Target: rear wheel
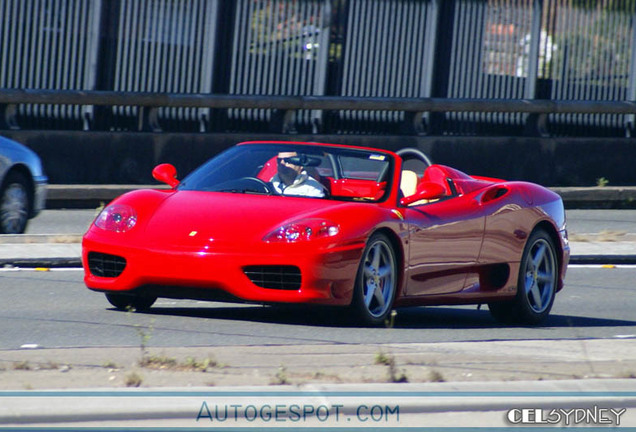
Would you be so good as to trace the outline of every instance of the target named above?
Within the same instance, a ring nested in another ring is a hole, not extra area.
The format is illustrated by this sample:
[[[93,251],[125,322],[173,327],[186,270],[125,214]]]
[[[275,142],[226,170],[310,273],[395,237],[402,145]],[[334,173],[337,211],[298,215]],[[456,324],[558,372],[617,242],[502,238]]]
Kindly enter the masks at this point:
[[[491,314],[499,321],[506,323],[538,324],[548,316],[554,301],[558,280],[558,265],[556,248],[552,239],[546,231],[540,229],[533,232],[525,246],[519,271],[516,297],[512,301],[488,304]]]
[[[356,317],[362,324],[375,326],[383,324],[392,310],[398,279],[397,259],[390,241],[386,235],[377,233],[371,236],[363,253],[357,274],[351,307]]]
[[[105,296],[110,304],[119,310],[127,311],[132,310],[141,312],[150,309],[156,300],[156,297],[143,297],[129,294],[109,293]]]
[[[17,172],[12,172],[7,176],[4,186],[0,192],[0,233],[5,234],[20,234],[25,231],[30,212],[30,202],[28,181],[25,176]]]

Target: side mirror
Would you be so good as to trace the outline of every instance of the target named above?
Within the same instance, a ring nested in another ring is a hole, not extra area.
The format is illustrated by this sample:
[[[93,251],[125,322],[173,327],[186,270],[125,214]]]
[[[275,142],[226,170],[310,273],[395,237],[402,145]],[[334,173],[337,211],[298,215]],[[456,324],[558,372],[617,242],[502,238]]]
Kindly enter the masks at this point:
[[[407,206],[421,200],[431,200],[438,199],[446,195],[446,191],[443,186],[433,182],[420,182],[417,187],[417,190],[415,194],[405,197],[400,200],[400,204],[403,206]]]
[[[166,164],[161,164],[155,167],[152,172],[153,178],[159,181],[167,184],[173,189],[181,182],[176,178],[177,174],[177,170],[172,164],[164,163]]]

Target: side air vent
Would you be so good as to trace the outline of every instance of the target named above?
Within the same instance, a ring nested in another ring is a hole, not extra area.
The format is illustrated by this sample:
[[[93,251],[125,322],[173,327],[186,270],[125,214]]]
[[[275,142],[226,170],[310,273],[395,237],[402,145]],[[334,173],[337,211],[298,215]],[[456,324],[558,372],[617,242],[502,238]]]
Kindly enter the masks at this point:
[[[507,194],[509,190],[506,186],[497,186],[493,187],[486,191],[483,195],[481,201],[483,203],[489,202],[500,198]]]
[[[88,266],[90,271],[94,276],[110,278],[114,278],[120,276],[126,266],[126,262],[125,258],[113,255],[94,252],[90,252],[88,255]]]
[[[288,265],[260,265],[256,266],[248,266],[243,269],[245,275],[249,278],[251,282],[260,287],[269,289],[290,290],[298,290],[301,285],[301,273],[299,267]]]

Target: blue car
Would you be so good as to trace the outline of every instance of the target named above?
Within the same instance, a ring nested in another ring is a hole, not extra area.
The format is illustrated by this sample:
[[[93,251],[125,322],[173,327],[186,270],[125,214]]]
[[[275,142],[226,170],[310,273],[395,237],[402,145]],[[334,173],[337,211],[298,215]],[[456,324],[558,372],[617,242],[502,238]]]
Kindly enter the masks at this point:
[[[25,232],[28,220],[36,216],[45,206],[46,190],[48,179],[43,170],[41,161],[37,154],[26,147],[14,141],[0,136],[0,234],[19,234]]]

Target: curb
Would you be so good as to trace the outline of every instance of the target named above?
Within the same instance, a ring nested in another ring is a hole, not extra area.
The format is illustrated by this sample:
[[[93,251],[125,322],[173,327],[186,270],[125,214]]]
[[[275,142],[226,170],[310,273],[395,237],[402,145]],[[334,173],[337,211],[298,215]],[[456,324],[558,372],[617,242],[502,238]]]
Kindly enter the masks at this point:
[[[454,383],[323,385],[268,387],[172,388],[124,389],[107,389],[30,391],[32,395],[25,395],[23,391],[0,391],[0,422],[10,425],[10,431],[22,427],[37,431],[50,430],[50,425],[67,428],[93,430],[94,426],[90,428],[77,428],[80,423],[100,424],[104,422],[128,430],[138,429],[130,424],[158,427],[159,422],[168,422],[176,430],[193,430],[192,425],[201,426],[198,420],[209,421],[205,426],[212,427],[211,421],[219,421],[208,406],[230,406],[239,408],[235,417],[224,417],[232,423],[223,426],[222,430],[244,430],[248,426],[273,430],[286,430],[280,423],[273,428],[269,417],[256,415],[250,419],[246,406],[253,407],[253,412],[270,412],[273,406],[281,408],[294,404],[304,407],[322,407],[322,411],[331,411],[337,406],[340,420],[347,420],[359,427],[366,425],[359,414],[361,406],[397,407],[390,422],[381,428],[365,426],[372,430],[407,430],[424,422],[432,426],[447,428],[478,423],[493,427],[516,426],[506,422],[504,415],[511,410],[532,406],[534,410],[550,411],[557,407],[581,410],[592,405],[620,407],[623,414],[636,406],[636,398],[627,380],[602,380],[585,382],[564,380],[537,383],[528,381],[512,383]],[[314,410],[302,417],[303,422],[288,430],[324,430],[340,425],[333,417],[329,423]],[[32,396],[46,403],[36,411],[27,404]],[[94,430],[116,430],[112,426],[105,429],[101,427]],[[284,416],[287,412],[276,411]],[[474,417],[467,420],[463,416]]]
[[[0,268],[23,268],[36,269],[40,268],[44,269],[57,268],[82,268],[82,263],[81,258],[20,258],[12,259],[10,258],[0,259]]]
[[[570,257],[570,265],[636,265],[636,255],[579,255]]]

